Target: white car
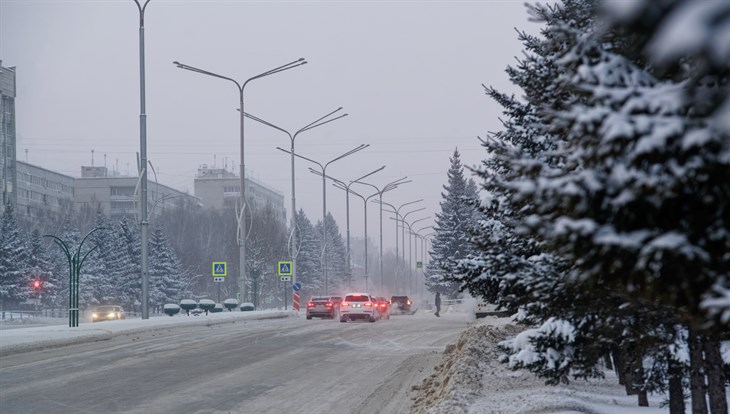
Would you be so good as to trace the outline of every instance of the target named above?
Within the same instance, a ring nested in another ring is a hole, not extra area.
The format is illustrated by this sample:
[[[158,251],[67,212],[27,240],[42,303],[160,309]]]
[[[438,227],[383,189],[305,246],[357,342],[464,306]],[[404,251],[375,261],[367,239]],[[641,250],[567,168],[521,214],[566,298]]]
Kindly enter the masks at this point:
[[[340,307],[340,322],[347,322],[348,320],[363,319],[374,323],[378,318],[378,313],[376,305],[376,299],[368,293],[347,293]]]

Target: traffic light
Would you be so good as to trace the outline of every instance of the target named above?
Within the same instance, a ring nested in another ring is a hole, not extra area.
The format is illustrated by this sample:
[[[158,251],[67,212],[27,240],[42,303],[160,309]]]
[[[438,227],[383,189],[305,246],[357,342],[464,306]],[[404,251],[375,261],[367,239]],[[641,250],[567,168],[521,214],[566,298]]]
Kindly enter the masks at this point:
[[[33,290],[38,291],[40,291],[42,288],[42,282],[39,280],[37,279],[32,282],[32,286]]]

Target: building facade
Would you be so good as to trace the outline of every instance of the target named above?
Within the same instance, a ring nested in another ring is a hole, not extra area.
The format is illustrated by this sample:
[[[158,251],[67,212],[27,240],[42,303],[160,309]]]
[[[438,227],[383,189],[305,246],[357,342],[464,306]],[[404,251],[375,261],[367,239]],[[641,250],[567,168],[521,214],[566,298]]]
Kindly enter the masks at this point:
[[[75,178],[23,162],[17,161],[15,165],[17,170],[17,195],[16,212],[32,218],[37,217],[47,212],[59,213],[73,209]]]
[[[210,168],[206,165],[202,165],[198,170],[194,183],[194,193],[201,201],[205,208],[216,209],[234,209],[240,197],[240,177],[222,168]],[[257,180],[250,178],[245,179],[247,201],[255,209],[261,209],[270,206],[276,215],[286,224],[286,211],[284,205],[284,197],[283,193]]]
[[[2,188],[2,206],[0,206],[0,213],[3,212],[7,203],[17,205],[17,177],[16,164],[15,103],[16,91],[15,68],[11,67],[7,68],[2,66],[2,62],[0,59],[0,176]]]
[[[100,212],[109,217],[133,216],[138,214],[137,195],[139,191],[139,177],[133,177],[109,175],[106,167],[82,167],[82,178],[75,178],[74,199],[75,210],[89,209]],[[201,200],[188,194],[155,182],[148,182],[148,201],[149,205],[148,212],[149,216],[159,215],[169,208],[174,208],[181,201],[191,202],[199,206]]]

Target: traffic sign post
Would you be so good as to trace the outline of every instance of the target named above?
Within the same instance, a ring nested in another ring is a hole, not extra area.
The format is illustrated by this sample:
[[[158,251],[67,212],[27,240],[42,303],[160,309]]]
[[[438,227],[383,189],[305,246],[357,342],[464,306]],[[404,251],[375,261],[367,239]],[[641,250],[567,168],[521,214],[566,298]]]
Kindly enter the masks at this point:
[[[215,277],[223,277],[227,276],[227,262],[212,262],[212,275]]]
[[[292,273],[292,262],[290,261],[280,261],[279,263],[278,261],[277,271],[279,276],[289,276],[289,280],[291,279]]]

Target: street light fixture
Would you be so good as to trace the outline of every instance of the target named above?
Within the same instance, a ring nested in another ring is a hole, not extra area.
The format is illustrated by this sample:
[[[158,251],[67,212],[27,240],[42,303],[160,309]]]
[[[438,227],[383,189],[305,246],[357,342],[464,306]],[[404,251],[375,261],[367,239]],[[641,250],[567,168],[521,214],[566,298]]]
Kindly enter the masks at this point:
[[[148,258],[148,229],[147,206],[147,152],[146,119],[145,77],[144,12],[150,0],[145,0],[144,5],[141,5],[138,0],[134,0],[139,12],[139,34],[140,78],[140,169],[139,173],[141,182],[140,223],[140,235],[141,247],[140,268],[142,281],[142,319],[149,319],[149,287]]]
[[[232,78],[215,73],[175,61],[173,63],[179,68],[229,81],[235,84],[239,92],[240,142],[240,198],[241,210],[237,217],[238,222],[237,241],[239,245],[239,266],[240,270],[239,287],[240,302],[247,300],[246,275],[246,250],[245,241],[247,232],[244,211],[246,207],[244,141],[244,90],[247,84],[251,81],[304,65],[308,63],[303,57],[296,60],[264,72],[249,78],[241,83]]]
[[[323,183],[323,218],[322,225],[323,223],[322,254],[323,273],[325,284],[325,295],[328,295],[328,285],[327,262],[326,251],[327,241],[326,212],[327,214],[326,205],[326,168],[332,163],[369,147],[369,144],[362,144],[357,147],[340,155],[324,164],[314,160],[279,147],[277,149],[313,163],[319,166],[322,171],[321,172]]]
[[[292,262],[292,281],[294,284],[297,280],[297,258],[298,254],[297,245],[297,239],[296,228],[297,230],[296,215],[295,176],[295,139],[299,134],[348,116],[347,113],[328,119],[331,116],[344,109],[340,107],[334,110],[299,129],[293,134],[286,130],[262,119],[244,112],[244,116],[265,125],[285,133],[289,136],[291,145],[290,149],[291,157],[291,197],[292,209],[290,243],[290,251]]]
[[[384,169],[385,165],[362,176],[355,180],[351,180],[348,185],[342,181],[330,176],[325,176],[332,180],[334,186],[345,191],[346,197],[346,217],[347,249],[346,254],[348,277],[348,286],[352,288],[351,263],[350,234],[349,207],[349,195],[351,191],[349,187],[355,182],[368,177]],[[318,171],[310,167],[309,171],[316,175],[323,175]]]
[[[351,189],[347,191],[357,196],[363,200],[364,206],[364,255],[365,259],[364,266],[365,275],[364,273],[365,281],[365,291],[368,291],[368,279],[369,275],[368,270],[368,248],[367,225],[367,205],[369,200],[373,197],[379,194],[377,192],[367,197],[363,196]],[[357,181],[352,181],[351,184],[355,182]]]
[[[372,187],[376,190],[379,196],[380,212],[380,223],[379,249],[380,285],[380,295],[384,297],[383,286],[383,223],[382,219],[383,207],[382,209],[383,203],[382,197],[385,192],[398,188],[399,185],[405,184],[410,182],[413,180],[407,180],[407,176],[391,182],[380,188],[372,184],[361,181],[355,181],[355,182]]]

